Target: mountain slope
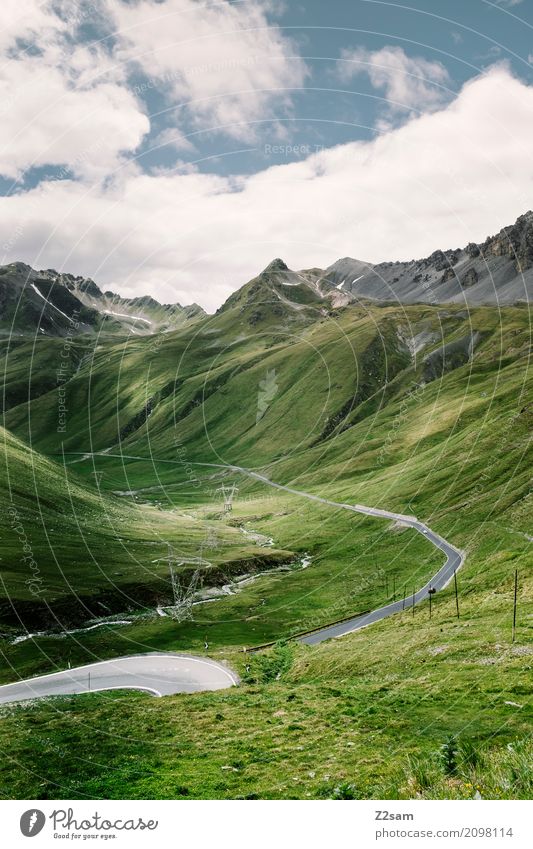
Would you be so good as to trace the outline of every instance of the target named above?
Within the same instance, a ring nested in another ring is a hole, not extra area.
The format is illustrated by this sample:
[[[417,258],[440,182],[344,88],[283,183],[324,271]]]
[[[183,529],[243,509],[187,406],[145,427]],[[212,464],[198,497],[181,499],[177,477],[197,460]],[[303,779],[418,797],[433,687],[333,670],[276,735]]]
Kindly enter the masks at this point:
[[[533,392],[529,312],[524,308],[476,308],[467,314],[459,306],[351,307],[301,326],[281,340],[278,329],[246,333],[232,325],[241,310],[238,304],[214,318],[162,338],[154,352],[152,339],[136,339],[98,351],[92,368],[78,373],[70,444],[84,451],[89,437],[103,447],[123,423],[113,404],[128,404],[126,419],[146,404],[147,393],[160,394],[152,413],[107,452],[75,463],[80,479],[99,470],[102,490],[139,487],[135,497],[173,510],[170,521],[190,530],[196,547],[205,522],[217,535],[231,529],[275,538],[276,545],[308,556],[305,570],[268,573],[215,603],[196,608],[192,620],[180,623],[154,615],[127,625],[59,638],[46,635],[14,646],[4,639],[5,680],[104,657],[154,649],[215,654],[239,670],[244,683],[230,692],[154,700],[128,693],[91,695],[6,709],[1,728],[6,753],[0,774],[13,795],[76,798],[475,798],[529,798],[531,794],[531,675],[533,582],[531,577],[530,474]],[[346,637],[311,648],[286,638],[358,610],[362,600],[382,604],[392,596],[409,598],[428,566],[422,537],[414,547],[407,528],[378,520],[340,517],[339,511],[280,493],[220,468],[196,467],[197,462],[235,462],[239,457],[259,466],[273,480],[337,501],[369,504],[418,515],[467,553],[458,580],[459,617],[453,585],[434,596],[431,616],[426,604]],[[231,516],[213,518],[217,487],[234,481],[240,486]],[[50,399],[44,395],[24,413],[37,442],[45,443],[43,420]],[[442,766],[442,746],[456,747],[456,771],[450,776]],[[517,628],[512,642],[514,571],[519,576]],[[265,652],[243,654],[243,645],[284,640]],[[114,532],[131,539],[128,523]]]
[[[64,385],[67,413],[64,429],[57,431],[58,387],[54,385],[54,355],[63,340],[39,338],[8,347],[4,360],[12,405],[4,419],[18,436],[5,435],[4,512],[8,517],[12,497],[47,589],[47,606],[32,607],[17,527],[4,527],[2,654],[4,681],[106,657],[156,650],[208,652],[228,661],[242,675],[243,686],[224,693],[146,701],[148,697],[109,693],[6,709],[0,731],[8,753],[0,768],[2,780],[19,796],[262,798],[474,798],[529,797],[531,785],[529,730],[531,726],[531,433],[533,425],[530,312],[524,307],[351,304],[335,307],[316,292],[324,284],[316,270],[301,282],[277,261],[217,313],[169,334],[79,342],[72,356],[77,362]],[[256,468],[272,480],[332,501],[364,504],[418,516],[467,554],[457,578],[459,617],[453,583],[426,603],[347,637],[311,649],[290,637],[394,599],[406,599],[436,571],[437,552],[401,524],[363,517],[268,487],[223,465],[230,463]],[[181,623],[153,609],[170,594],[168,543],[182,557],[203,555],[213,564],[204,581],[220,590]],[[9,602],[26,623],[87,626],[90,617],[115,614],[128,623],[71,634],[43,634],[15,644],[21,630]],[[457,745],[457,772],[451,777],[442,770],[442,745]],[[232,513],[223,512],[221,486],[236,487]],[[518,572],[517,628],[512,642],[514,581]],[[267,652],[244,653],[242,647],[277,641]],[[24,369],[33,401],[25,402]],[[236,589],[230,577],[245,572]]]
[[[290,552],[273,549],[262,551],[249,542],[234,528],[195,522],[174,511],[160,510],[106,493],[100,476],[88,475],[86,482],[64,466],[33,451],[6,430],[0,427],[0,506],[5,519],[2,534],[0,605],[0,626],[1,630],[47,627],[65,628],[119,610],[151,608],[158,603],[173,603],[169,571],[169,549],[175,558],[194,556],[210,529],[217,534],[218,549],[210,554],[209,582],[214,585],[244,571],[272,567],[291,558]],[[185,575],[190,567],[180,568]]]
[[[24,263],[13,263],[0,268],[0,333],[11,336],[43,335],[60,337],[99,333],[119,335],[129,334],[144,335],[171,330],[204,316],[203,310],[199,306],[162,305],[150,297],[125,299],[111,292],[103,293],[92,280],[50,270],[36,271]]]
[[[481,244],[470,243],[463,249],[436,251],[428,258],[406,262],[385,262],[374,265],[349,258],[341,259],[325,270],[325,278],[358,298],[367,298],[378,301],[406,303],[459,303],[472,306],[486,304],[508,304],[533,300],[533,211],[518,217],[514,225],[504,228],[495,236],[489,237]]]

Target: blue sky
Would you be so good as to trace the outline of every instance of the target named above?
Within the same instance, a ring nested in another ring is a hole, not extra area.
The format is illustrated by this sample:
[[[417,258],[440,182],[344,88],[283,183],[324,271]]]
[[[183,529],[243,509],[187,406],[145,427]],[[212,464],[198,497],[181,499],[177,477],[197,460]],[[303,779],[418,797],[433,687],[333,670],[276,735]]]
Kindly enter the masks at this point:
[[[279,253],[293,266],[327,265],[344,254],[371,261],[407,258],[482,238],[532,206],[533,171],[528,156],[533,120],[533,0],[419,0],[413,4],[375,0],[285,2],[278,0],[203,3],[198,0],[48,0],[5,0],[0,9],[0,194],[0,261],[24,260],[37,267],[55,267],[93,277],[103,285],[131,295],[148,292],[163,301],[198,301],[211,309]]]
[[[275,119],[282,122],[289,142],[297,150],[274,154],[268,152],[275,142],[275,126],[267,120],[257,128],[258,140],[244,154],[243,147],[219,135],[189,127],[197,152],[196,156],[183,157],[186,161],[195,162],[200,170],[222,173],[250,173],[268,166],[272,157],[285,160],[299,159],[316,146],[330,146],[358,139],[370,139],[375,135],[383,109],[384,90],[376,90],[364,73],[351,80],[338,81],[338,67],[343,51],[363,47],[370,51],[378,51],[389,44],[403,50],[407,54],[443,64],[449,73],[450,97],[467,80],[477,75],[495,62],[506,60],[514,70],[529,82],[533,81],[533,69],[527,58],[533,53],[533,14],[531,2],[494,4],[476,0],[427,0],[413,4],[372,0],[309,0],[305,3],[288,2],[269,18],[278,23],[285,35],[294,41],[296,55],[303,57],[309,69],[309,75],[302,86],[292,91],[292,109],[279,108]],[[143,161],[147,167],[168,162],[171,158],[166,150],[149,153],[151,141],[147,140]],[[147,108],[154,114],[162,105],[147,91]]]

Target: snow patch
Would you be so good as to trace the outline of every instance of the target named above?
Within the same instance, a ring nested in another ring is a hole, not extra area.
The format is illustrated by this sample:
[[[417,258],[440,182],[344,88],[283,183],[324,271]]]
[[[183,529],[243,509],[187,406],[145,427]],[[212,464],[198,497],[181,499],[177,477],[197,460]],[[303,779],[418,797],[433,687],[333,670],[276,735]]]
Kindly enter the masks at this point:
[[[111,310],[104,310],[103,312],[109,315],[113,315],[118,317],[125,318],[131,320],[140,321],[152,326],[152,322],[142,317],[110,311]]]
[[[41,299],[45,301],[45,303],[52,307],[57,311],[70,322],[72,322],[72,318],[67,315],[63,312],[57,307],[41,293],[35,284],[31,283],[31,288],[38,294]]]

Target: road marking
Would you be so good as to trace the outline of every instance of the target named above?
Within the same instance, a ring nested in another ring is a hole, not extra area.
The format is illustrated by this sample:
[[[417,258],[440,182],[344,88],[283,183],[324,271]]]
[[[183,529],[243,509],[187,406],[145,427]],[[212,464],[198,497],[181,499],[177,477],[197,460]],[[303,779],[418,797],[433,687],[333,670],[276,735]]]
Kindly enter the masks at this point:
[[[205,467],[229,470],[247,475],[263,482],[272,487],[315,501],[377,518],[385,518],[389,520],[402,520],[415,530],[421,534],[446,555],[446,561],[443,565],[424,587],[415,592],[415,603],[424,600],[424,596],[417,601],[417,597],[426,592],[428,587],[436,582],[438,577],[446,568],[450,568],[450,573],[440,589],[447,587],[454,575],[463,565],[466,557],[465,552],[458,549],[415,517],[409,517],[376,508],[366,507],[362,505],[351,505],[337,502],[276,483],[265,476],[242,467],[230,464],[201,463],[197,461],[194,465]],[[143,461],[151,459],[150,461],[176,465],[179,461],[174,460],[160,460],[153,458],[108,453],[104,456]],[[309,633],[309,637],[319,634],[323,631],[327,631],[336,625],[332,625]],[[451,569],[453,561],[447,549],[453,552],[458,558],[457,565]],[[386,609],[389,605],[365,614],[365,618]],[[63,457],[69,454],[79,454],[83,452],[63,452]],[[90,456],[102,456],[102,452],[95,452]],[[427,535],[422,532],[425,527],[429,531]],[[356,626],[354,630],[365,626]],[[397,611],[391,611],[390,615]]]
[[[30,688],[38,682],[54,677],[58,679],[69,677],[74,685],[81,685],[85,682],[79,681],[79,673],[99,668],[111,664],[120,664],[120,662],[151,658],[175,660],[183,660],[212,668],[222,673],[231,681],[232,686],[238,686],[239,679],[228,669],[223,665],[213,660],[184,655],[173,655],[148,653],[144,655],[136,655],[110,659],[70,669],[62,670],[12,682],[0,686],[0,696],[9,688],[15,689],[24,685]],[[161,693],[153,687],[129,683],[120,686],[94,687],[82,692],[102,692],[108,690],[132,689],[151,692],[158,697],[163,697]],[[163,671],[153,667],[148,671],[155,676],[159,676],[163,682],[171,684],[172,680],[167,682],[165,677],[170,673],[180,674],[184,672],[190,674],[191,670],[190,666],[183,669],[177,664]],[[119,667],[116,674],[129,675],[140,677],[146,673],[142,671],[128,671]],[[28,698],[39,698],[55,696],[79,695],[75,693],[52,693],[48,694],[28,696]]]

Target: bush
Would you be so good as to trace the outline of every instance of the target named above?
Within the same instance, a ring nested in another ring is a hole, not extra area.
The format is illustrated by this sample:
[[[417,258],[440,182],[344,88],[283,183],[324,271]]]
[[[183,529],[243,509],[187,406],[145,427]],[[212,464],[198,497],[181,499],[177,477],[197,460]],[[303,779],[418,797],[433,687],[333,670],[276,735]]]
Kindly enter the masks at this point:
[[[479,746],[469,738],[459,741],[458,750],[460,760],[463,773],[467,773],[470,770],[476,770],[483,764],[483,757],[482,752]]]
[[[456,738],[453,736],[449,736],[439,749],[440,761],[443,770],[445,774],[450,776],[457,774],[457,762],[458,748]]]

